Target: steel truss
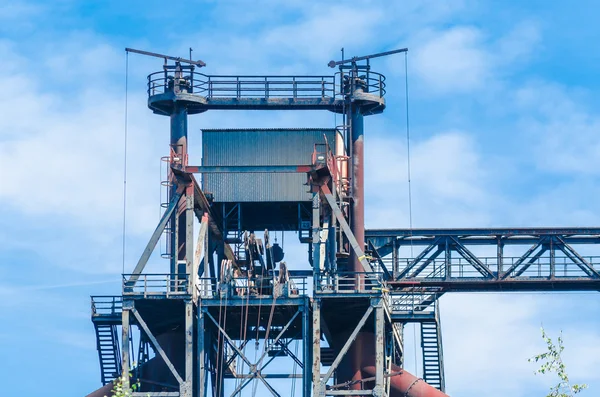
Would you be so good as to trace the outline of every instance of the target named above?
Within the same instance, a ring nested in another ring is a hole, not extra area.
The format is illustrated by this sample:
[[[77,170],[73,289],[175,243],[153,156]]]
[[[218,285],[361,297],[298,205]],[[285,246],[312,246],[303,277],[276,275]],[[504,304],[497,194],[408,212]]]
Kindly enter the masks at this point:
[[[366,239],[369,246],[373,248],[380,263],[389,269],[392,275],[387,284],[399,291],[409,288],[436,288],[438,293],[457,291],[551,291],[600,290],[600,273],[598,267],[600,260],[600,228],[516,228],[512,229],[464,229],[366,230]],[[401,251],[411,247],[417,251],[413,258],[401,257]]]
[[[290,391],[283,392],[276,386],[270,383],[270,379],[285,379],[300,378],[302,382],[303,396],[308,396],[305,391],[310,389],[311,376],[310,367],[306,365],[311,359],[310,335],[311,329],[309,299],[262,299],[263,311],[269,311],[269,307],[273,307],[277,318],[285,317],[285,322],[271,323],[267,318],[255,317],[259,307],[256,302],[249,303],[246,299],[232,299],[231,304],[252,317],[248,324],[252,323],[253,329],[240,329],[239,321],[230,320],[229,323],[237,323],[236,327],[226,324],[221,317],[222,302],[215,300],[198,307],[197,332],[197,342],[200,376],[197,386],[197,395],[204,397],[208,392],[208,378],[211,382],[211,396],[238,396],[254,381],[260,381],[270,394],[277,397],[284,396]],[[279,368],[287,368],[279,363],[277,372],[269,372],[279,362],[278,358],[293,360],[300,370],[298,374],[290,373]],[[251,358],[246,352],[246,346],[254,339],[258,350],[258,339],[263,341],[262,351],[258,357]],[[289,345],[296,340],[303,340],[300,358],[290,350]],[[237,373],[235,362],[240,360],[245,373]]]
[[[134,396],[224,397],[226,387],[233,397],[242,393],[252,383],[261,383],[272,396],[284,396],[271,379],[302,378],[302,396],[370,395],[380,397],[417,395],[418,389],[438,392],[403,370],[402,326],[409,322],[420,322],[423,353],[423,377],[439,389],[444,390],[443,360],[439,317],[436,302],[443,293],[475,291],[549,291],[600,290],[600,228],[578,228],[364,230],[363,116],[384,111],[385,77],[370,70],[370,65],[356,65],[357,58],[340,61],[339,83],[336,76],[209,76],[193,71],[204,63],[168,57],[176,63],[148,76],[148,106],[155,112],[171,118],[171,141],[169,161],[169,203],[131,275],[124,275],[122,296],[92,300],[93,320],[96,327],[103,382],[109,382],[114,371],[128,374],[158,366],[157,373],[171,383],[158,384],[154,379],[143,379],[142,388]],[[242,248],[233,249],[228,243],[240,245],[243,214],[240,206],[234,204],[217,211],[196,182],[193,172],[307,172],[313,196],[311,211],[298,206],[299,240],[309,243],[311,270],[302,279],[313,276],[313,291],[290,285],[280,294],[253,296],[238,294],[238,286],[226,278],[224,263],[235,268]],[[288,168],[284,166],[194,167],[187,164],[187,116],[213,109],[321,109],[344,114],[343,130],[349,152],[343,155],[351,169],[343,182],[335,158],[327,151],[316,156],[310,165]],[[165,275],[142,273],[165,229],[169,231],[170,272]],[[272,372],[273,363],[284,355],[301,369],[298,375],[284,371]],[[132,326],[140,329],[139,363],[131,369]],[[264,350],[253,360],[244,351],[251,340],[262,341]],[[301,355],[294,354],[288,346],[295,340],[303,340]],[[194,246],[194,216],[201,223],[197,241]],[[410,385],[398,385],[398,379],[409,379]],[[347,369],[360,372],[358,379],[348,373]],[[237,371],[235,361],[243,363],[243,371]],[[129,377],[123,376],[125,388],[129,386]],[[156,355],[150,359],[148,343]],[[121,341],[115,330],[121,324]],[[359,353],[369,353],[362,363]],[[159,54],[136,51],[148,55],[164,57]]]

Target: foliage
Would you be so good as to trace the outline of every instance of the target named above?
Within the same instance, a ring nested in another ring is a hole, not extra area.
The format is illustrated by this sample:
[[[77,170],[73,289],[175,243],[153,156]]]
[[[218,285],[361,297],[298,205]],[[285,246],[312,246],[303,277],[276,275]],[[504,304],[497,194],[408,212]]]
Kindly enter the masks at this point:
[[[116,379],[113,383],[113,388],[110,397],[131,397],[135,391],[139,389],[140,385],[139,380],[135,382],[128,387],[123,387],[126,379],[124,374],[123,376]],[[132,374],[129,374],[130,379],[131,378]],[[103,397],[109,397],[108,395]]]
[[[563,343],[562,330],[558,337],[556,344],[553,341],[546,333],[543,327],[541,329],[542,337],[547,346],[547,352],[534,356],[527,361],[532,362],[542,362],[541,367],[534,373],[541,374],[556,373],[560,380],[557,385],[551,387],[550,392],[546,397],[572,397],[588,387],[586,384],[571,384],[566,371],[566,367],[561,356],[564,349]]]

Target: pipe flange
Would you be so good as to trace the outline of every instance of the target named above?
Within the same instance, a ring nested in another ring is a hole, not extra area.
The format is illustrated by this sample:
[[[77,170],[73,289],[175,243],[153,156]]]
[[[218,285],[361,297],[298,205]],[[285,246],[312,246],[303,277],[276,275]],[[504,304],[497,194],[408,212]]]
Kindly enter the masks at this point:
[[[420,381],[424,381],[423,380],[422,378],[418,378],[413,381],[404,394],[404,397],[409,397],[409,393],[410,391],[414,386],[414,385]]]

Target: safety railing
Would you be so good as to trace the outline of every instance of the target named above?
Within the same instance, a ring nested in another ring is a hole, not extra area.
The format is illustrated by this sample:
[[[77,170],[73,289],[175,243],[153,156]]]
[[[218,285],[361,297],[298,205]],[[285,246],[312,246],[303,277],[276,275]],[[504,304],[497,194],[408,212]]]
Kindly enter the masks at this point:
[[[555,256],[552,261],[547,253],[545,256],[537,258],[509,257],[503,257],[500,267],[498,261],[498,257],[477,257],[478,262],[460,257],[452,257],[447,267],[447,259],[441,258],[429,261],[426,268],[414,276],[420,278],[446,278],[446,271],[450,272],[449,276],[453,278],[480,278],[484,275],[477,268],[480,263],[491,272],[493,277],[498,277],[499,268],[504,277],[548,278],[553,268],[553,276],[557,278],[574,278],[585,277],[589,275],[585,268],[587,264],[600,273],[600,256],[582,256],[576,259],[579,263],[574,262],[572,258],[563,255]],[[402,272],[414,261],[409,258],[401,258],[399,261],[398,272]],[[392,260],[384,257],[383,261],[390,273],[393,268]],[[411,277],[414,271],[428,259],[424,259],[415,265],[413,269],[405,277]],[[504,274],[514,266],[510,273]]]
[[[383,289],[382,286],[382,273],[378,272],[338,272],[332,275],[321,274],[316,282],[316,293],[381,293]]]
[[[258,98],[262,99],[277,98],[334,98],[336,94],[335,76],[262,76],[248,75],[244,76],[218,75],[211,76],[196,72],[185,72],[180,77],[176,77],[173,71],[151,73],[148,77],[148,96],[161,94],[175,90],[192,94],[197,94],[210,99],[215,98]]]
[[[122,311],[122,302],[123,304],[122,296],[91,296],[91,308],[92,316],[111,316],[120,315]]]
[[[379,73],[370,71],[363,71],[353,80],[351,73],[345,72],[336,72],[336,78],[339,83],[337,92],[352,92],[358,88],[362,89],[364,92],[379,96],[381,98],[385,97],[386,91],[385,75]]]
[[[123,295],[134,295],[146,297],[154,295],[175,296],[189,295],[188,286],[189,275],[185,274],[144,274],[138,275],[130,282],[132,274],[123,274]]]
[[[308,284],[307,277],[301,276],[291,276],[286,283],[278,283],[276,277],[251,278],[245,277],[236,277],[226,283],[221,283],[215,278],[199,278],[195,287],[200,298],[203,299],[246,297],[259,296],[272,296],[295,297],[306,296]]]
[[[427,291],[416,289],[415,290],[403,293],[388,294],[388,304],[392,312],[396,314],[415,315],[428,316],[426,315],[434,316],[435,304],[438,296],[435,291]]]

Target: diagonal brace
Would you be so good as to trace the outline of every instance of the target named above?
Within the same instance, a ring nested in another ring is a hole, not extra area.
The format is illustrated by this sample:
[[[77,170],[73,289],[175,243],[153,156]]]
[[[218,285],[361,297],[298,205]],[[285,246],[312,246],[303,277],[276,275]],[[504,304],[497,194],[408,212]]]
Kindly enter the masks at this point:
[[[131,276],[127,282],[128,286],[134,285],[147,263],[167,224],[179,202],[179,201],[183,194],[184,186],[180,185],[171,200],[158,225],[152,235],[133,271]]]
[[[504,279],[508,278],[513,271],[519,266],[536,250],[542,245],[544,239],[540,239],[540,241],[539,241],[531,247],[516,261],[513,264],[509,269],[505,271],[501,278]]]
[[[473,266],[477,270],[485,277],[491,278],[495,277],[492,271],[483,263],[470,251],[455,237],[451,237],[451,239],[455,244],[455,250]]]
[[[210,313],[206,311],[207,316],[208,316],[218,329],[227,341],[228,343],[241,359],[251,368],[255,367],[254,366],[243,353],[235,344],[231,339],[227,333],[219,324]],[[265,385],[270,392],[276,397],[280,397],[278,393],[274,390],[262,376],[259,371],[254,373]]]
[[[331,377],[334,372],[354,341],[356,337],[366,322],[369,316],[373,310],[373,306],[369,306],[369,307],[348,339],[336,357],[330,368],[325,376],[322,380],[322,385],[326,384]]]
[[[446,250],[442,247],[438,246],[438,249],[413,272],[409,277],[413,278],[417,276],[424,270],[443,252]],[[434,272],[435,270],[435,265],[434,267]],[[430,275],[426,276],[429,277]]]
[[[384,263],[382,259],[372,242],[369,239],[368,244],[368,245],[373,253],[375,258],[380,266],[384,274],[384,280],[388,280],[392,278],[392,276],[387,268]]]
[[[562,244],[559,244],[559,249],[564,253],[576,264],[586,273],[591,277],[600,278],[600,273],[574,249],[568,244],[560,237],[557,237],[557,240]]]
[[[417,263],[423,259],[439,244],[440,238],[438,237],[424,250],[415,258],[408,264],[406,268],[404,268],[396,278],[396,280],[406,277],[411,270],[415,267]]]
[[[142,328],[152,343],[157,352],[161,357],[176,379],[180,386],[183,385],[184,381],[179,374],[154,336],[151,332],[147,325],[138,312],[135,308],[132,308],[131,311]]]
[[[338,220],[342,229],[355,253],[365,272],[372,274],[373,270],[367,260],[363,249],[352,232],[351,229],[334,199],[328,185],[321,185],[320,188],[326,199],[333,213]]]
[[[298,315],[299,315],[300,311],[298,310],[292,317],[288,322],[282,329],[276,337],[273,342],[273,344],[277,344],[277,343],[284,334],[289,328]],[[268,349],[265,348],[265,350],[257,362],[257,366],[261,364],[263,359],[268,353]]]

